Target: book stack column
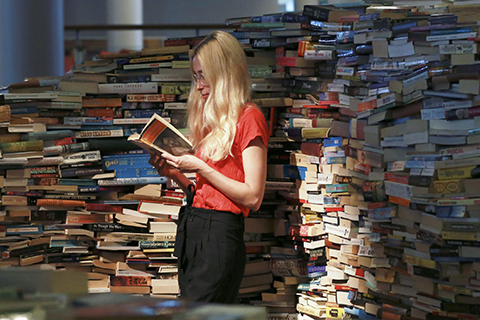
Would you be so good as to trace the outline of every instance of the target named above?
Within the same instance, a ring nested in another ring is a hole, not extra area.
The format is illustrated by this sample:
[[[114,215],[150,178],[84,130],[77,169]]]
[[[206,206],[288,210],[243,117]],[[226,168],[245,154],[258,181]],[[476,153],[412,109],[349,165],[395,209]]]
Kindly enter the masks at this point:
[[[366,180],[363,184],[364,203],[359,206],[364,219],[371,223],[368,241],[359,250],[359,256],[366,254],[371,256],[371,265],[361,265],[374,277],[365,278],[369,291],[364,297],[366,313],[386,317],[425,319],[473,316],[479,312],[473,307],[475,291],[471,284],[478,258],[471,247],[477,241],[472,238],[474,227],[469,235],[464,232],[454,234],[456,229],[464,230],[476,220],[475,209],[467,210],[467,203],[474,204],[475,192],[470,193],[464,188],[475,181],[473,174],[457,176],[451,174],[476,158],[474,144],[475,121],[474,116],[457,116],[474,110],[476,92],[467,90],[468,82],[477,80],[474,58],[461,50],[476,50],[477,27],[468,22],[468,14],[450,14],[447,8],[372,8],[367,8],[366,14],[379,15],[373,22],[373,28],[354,22],[356,32],[354,40],[356,46],[371,47],[372,55],[368,64],[353,71],[361,80],[370,82],[369,88],[376,88],[377,92],[372,91],[358,103],[349,100],[351,110],[356,112],[356,119],[350,122],[351,138],[347,154],[355,175]],[[463,244],[461,236],[471,238]],[[363,126],[363,135],[359,130]],[[461,156],[455,154],[457,149]]]
[[[296,291],[299,281],[305,278],[306,272],[305,260],[296,244],[298,237],[296,239],[289,234],[290,225],[299,223],[299,204],[295,189],[296,184],[295,179],[300,179],[296,168],[290,165],[290,154],[300,149],[301,142],[292,138],[283,130],[276,132],[281,126],[286,127],[284,114],[292,105],[292,99],[288,96],[293,90],[285,85],[286,71],[285,64],[278,63],[277,57],[285,57],[289,49],[296,54],[297,42],[311,32],[297,20],[297,16],[286,13],[234,19],[227,19],[226,24],[236,29],[232,33],[244,45],[252,81],[253,102],[260,107],[268,122],[271,135],[269,142],[267,183],[265,197],[261,209],[257,212],[251,212],[246,222],[246,230],[253,232],[261,227],[263,233],[257,240],[245,242],[252,253],[246,255],[253,263],[260,258],[268,262],[271,281],[265,288],[257,287],[262,291],[261,300],[250,298],[250,303],[267,307],[268,312],[273,316],[296,317]],[[254,288],[241,288],[240,292],[254,290]],[[248,240],[252,240],[252,234],[247,234]],[[243,281],[250,280],[247,274]],[[253,253],[252,249],[256,249],[257,253]],[[283,121],[282,126],[277,121]],[[274,240],[269,243],[264,240]]]
[[[10,86],[9,93],[2,95],[3,130],[1,139],[2,201],[2,266],[24,266],[73,270],[89,273],[90,292],[116,292],[174,296],[178,293],[176,261],[172,256],[176,227],[175,220],[185,195],[148,164],[149,154],[126,140],[129,135],[140,132],[146,122],[156,113],[169,119],[177,128],[186,128],[185,104],[191,81],[188,57],[189,44],[114,55],[104,55],[63,77],[30,79]]]

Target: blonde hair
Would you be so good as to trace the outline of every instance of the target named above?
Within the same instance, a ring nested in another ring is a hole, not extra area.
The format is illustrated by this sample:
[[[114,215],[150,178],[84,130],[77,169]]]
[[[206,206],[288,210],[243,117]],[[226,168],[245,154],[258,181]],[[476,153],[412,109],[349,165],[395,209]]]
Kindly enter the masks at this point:
[[[190,68],[193,75],[193,67],[192,60],[197,58],[202,68],[203,75],[211,89],[208,99],[205,102],[193,82],[188,101],[188,118],[189,136],[196,150],[201,149],[202,157],[216,161],[224,160],[231,153],[231,149],[236,132],[236,124],[243,108],[250,101],[251,87],[251,81],[248,71],[246,57],[242,48],[236,39],[228,33],[220,31],[214,31],[192,50]]]

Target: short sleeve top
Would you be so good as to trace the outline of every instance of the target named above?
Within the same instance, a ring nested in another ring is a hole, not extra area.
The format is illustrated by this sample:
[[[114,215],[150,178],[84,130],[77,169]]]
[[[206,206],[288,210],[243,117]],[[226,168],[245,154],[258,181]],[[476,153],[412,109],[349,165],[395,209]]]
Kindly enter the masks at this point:
[[[260,137],[265,146],[268,146],[268,141],[269,135],[265,117],[259,109],[253,106],[247,106],[240,116],[237,124],[236,133],[230,154],[223,160],[215,162],[211,160],[205,161],[209,166],[231,179],[241,182],[245,182],[245,175],[243,167],[243,162],[242,153],[256,137]],[[248,208],[235,203],[213,186],[202,175],[196,174],[197,183],[195,195],[192,206],[199,208],[211,209],[219,211],[227,211],[248,216],[249,210]],[[201,157],[200,149],[197,153],[197,157]]]

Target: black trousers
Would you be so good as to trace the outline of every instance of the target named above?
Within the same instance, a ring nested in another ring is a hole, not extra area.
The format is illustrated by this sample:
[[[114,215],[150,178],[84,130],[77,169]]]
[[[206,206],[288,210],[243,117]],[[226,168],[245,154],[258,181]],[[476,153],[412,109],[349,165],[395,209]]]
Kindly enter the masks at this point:
[[[242,215],[234,214],[230,212],[210,210],[188,206],[182,208],[179,217],[175,249],[175,254],[178,258],[178,274],[181,298],[198,302],[234,303],[240,287],[244,272],[246,261],[246,252],[243,238],[244,230],[244,219]]]

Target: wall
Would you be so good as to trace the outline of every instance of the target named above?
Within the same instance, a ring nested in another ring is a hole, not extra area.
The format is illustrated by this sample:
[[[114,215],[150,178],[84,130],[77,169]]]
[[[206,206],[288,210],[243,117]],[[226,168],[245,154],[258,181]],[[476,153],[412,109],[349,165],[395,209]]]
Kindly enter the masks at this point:
[[[276,0],[222,0],[204,0],[200,1],[188,0],[144,0],[144,24],[223,24],[227,18],[246,16],[259,15],[267,13],[274,13],[279,11],[279,6]],[[106,24],[106,1],[102,0],[64,0],[64,17],[66,25]],[[185,37],[198,35],[194,30],[190,31],[177,30],[171,31],[157,31],[149,30],[144,32],[144,37]],[[81,31],[80,35],[80,39],[97,38],[106,38],[106,32]],[[76,36],[74,32],[68,32],[64,34],[66,39],[72,39]],[[201,30],[199,35],[208,34],[211,30]]]

